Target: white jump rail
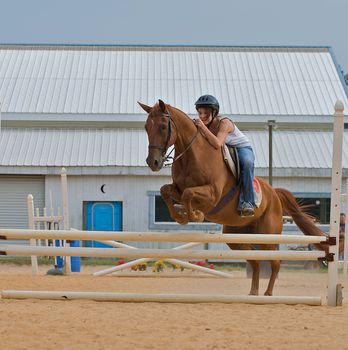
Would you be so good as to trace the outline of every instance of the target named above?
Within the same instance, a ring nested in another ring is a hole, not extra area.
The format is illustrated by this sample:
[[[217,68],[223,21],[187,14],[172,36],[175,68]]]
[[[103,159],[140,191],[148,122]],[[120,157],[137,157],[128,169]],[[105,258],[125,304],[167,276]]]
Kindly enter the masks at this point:
[[[0,248],[0,255],[27,256],[69,256],[92,257],[136,258],[158,258],[163,259],[167,258],[182,259],[218,259],[239,260],[241,259],[250,260],[310,260],[325,259],[326,255],[324,251],[274,251],[268,250],[260,251],[230,250],[232,251],[210,250],[191,250],[187,249],[183,250],[161,249],[136,249],[120,248],[116,249],[110,248],[104,248],[46,247],[39,247],[16,245],[2,245]]]
[[[27,291],[5,290],[1,292],[2,299],[30,299],[53,300],[68,300],[83,299],[99,301],[120,302],[128,302],[141,303],[145,302],[174,303],[238,303],[261,304],[287,304],[289,305],[304,304],[315,306],[320,306],[322,303],[321,297],[311,296],[266,296],[222,295],[182,294],[149,294],[100,292],[82,292],[60,291]]]
[[[35,230],[13,229],[0,229],[0,239],[28,239],[32,238],[41,239],[87,240],[106,241],[111,240],[145,242],[185,242],[189,243],[193,242],[206,243],[243,243],[266,244],[312,244],[326,242],[328,238],[325,236],[284,235],[268,234],[230,234],[190,233],[176,233],[169,232],[165,233],[151,232],[142,233],[136,232],[128,232],[122,231],[118,232],[102,231],[52,230]]]

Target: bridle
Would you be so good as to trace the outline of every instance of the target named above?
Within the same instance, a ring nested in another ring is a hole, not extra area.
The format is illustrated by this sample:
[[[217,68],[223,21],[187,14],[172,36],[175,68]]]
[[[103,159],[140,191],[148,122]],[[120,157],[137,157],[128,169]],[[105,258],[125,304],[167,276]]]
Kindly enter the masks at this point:
[[[174,124],[176,129],[177,129],[176,125],[171,116],[169,113],[163,113],[162,116],[168,118],[168,131],[166,139],[165,144],[164,146],[158,145],[153,145],[149,144],[148,148],[151,149],[159,149],[161,152],[162,150],[162,157],[164,157],[167,151],[169,142],[171,137],[172,131],[172,123]]]
[[[172,153],[174,149],[174,147],[166,157],[166,153],[169,147],[169,143],[172,135],[172,123],[178,133],[178,129],[175,123],[175,122],[169,112],[165,113],[163,113],[162,116],[168,118],[168,131],[165,142],[164,146],[158,145],[153,145],[149,144],[148,148],[151,149],[158,149],[163,152],[161,154],[164,160],[164,162],[170,159],[173,159],[173,163],[183,156],[191,147],[195,141],[198,135],[199,131],[197,127],[197,132],[192,139],[186,148],[178,156],[174,157],[171,156]]]

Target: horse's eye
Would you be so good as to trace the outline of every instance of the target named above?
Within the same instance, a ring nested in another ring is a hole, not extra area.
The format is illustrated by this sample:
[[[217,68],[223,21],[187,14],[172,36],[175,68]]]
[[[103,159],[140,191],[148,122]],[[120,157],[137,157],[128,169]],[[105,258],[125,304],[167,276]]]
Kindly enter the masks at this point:
[[[163,131],[166,130],[166,125],[161,125],[160,129]]]

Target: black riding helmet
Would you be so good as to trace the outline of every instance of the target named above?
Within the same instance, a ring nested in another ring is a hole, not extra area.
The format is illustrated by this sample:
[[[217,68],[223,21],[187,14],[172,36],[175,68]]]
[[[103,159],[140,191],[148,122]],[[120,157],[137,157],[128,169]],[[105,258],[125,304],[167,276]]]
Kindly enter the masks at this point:
[[[204,95],[200,97],[199,98],[195,103],[196,109],[201,108],[212,108],[213,112],[213,116],[214,116],[218,115],[220,106],[218,101],[214,96],[210,95]]]

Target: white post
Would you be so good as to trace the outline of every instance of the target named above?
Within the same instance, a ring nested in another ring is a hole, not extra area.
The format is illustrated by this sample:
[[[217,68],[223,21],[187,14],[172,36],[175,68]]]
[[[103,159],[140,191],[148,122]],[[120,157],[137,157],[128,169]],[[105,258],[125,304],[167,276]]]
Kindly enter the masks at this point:
[[[344,256],[343,271],[343,275],[347,275],[348,267],[348,221],[347,223],[348,217],[348,179],[346,183],[345,202],[345,207],[346,221],[344,237]]]
[[[63,216],[63,229],[65,230],[69,230],[70,228],[69,218],[68,199],[68,192],[67,177],[67,173],[65,168],[62,168],[61,173],[61,194],[62,198]],[[67,274],[66,275],[71,273],[71,260],[69,256],[64,257],[64,274]],[[62,245],[68,247],[71,245],[70,244],[64,241]]]
[[[44,220],[43,225],[44,230],[47,230],[48,228],[47,221],[45,221]],[[47,212],[46,208],[47,207],[43,208],[43,213],[44,217],[47,217]],[[49,246],[48,239],[45,239],[45,246]]]
[[[51,216],[54,216],[55,215],[54,211],[53,202],[53,198],[52,191],[50,188],[49,193],[50,206],[50,210]],[[55,229],[54,225],[56,224],[53,222],[52,221],[50,229]],[[52,240],[52,246],[56,245],[55,244],[54,240]],[[49,240],[47,240],[47,246],[49,246]],[[56,266],[56,262],[55,260],[55,264]],[[57,215],[59,215],[58,213]]]
[[[36,209],[36,216],[34,216],[34,225],[35,229],[36,229],[40,230],[41,228],[41,222],[38,220],[35,219],[40,217],[40,212],[38,206]],[[36,242],[37,245],[40,246],[41,246],[41,239],[37,239]]]
[[[61,209],[59,206],[57,209],[57,213],[58,217],[62,217],[62,219],[64,219],[61,215]],[[61,224],[61,219],[58,223],[58,228],[56,229],[60,230],[62,229]]]
[[[28,226],[30,230],[31,230],[35,229],[34,216],[34,206],[33,197],[30,193],[27,197],[28,218]],[[38,267],[37,256],[31,256],[32,274],[37,276],[38,272]],[[30,245],[32,246],[36,246],[36,240],[34,239],[30,239]]]
[[[330,215],[330,231],[329,236],[336,239],[336,245],[330,245],[329,250],[329,254],[334,254],[333,261],[328,263],[328,291],[327,302],[328,306],[337,306],[337,291],[338,269],[338,255],[339,233],[339,222],[341,199],[342,166],[342,149],[343,141],[344,119],[343,111],[344,107],[342,101],[337,101],[335,105],[333,132],[333,143],[332,166],[331,202]]]
[[[64,219],[63,224],[64,230],[68,230],[70,229],[69,218],[68,199],[68,192],[67,177],[67,173],[65,168],[62,168],[61,173],[61,191],[62,199],[63,213],[63,217]]]

